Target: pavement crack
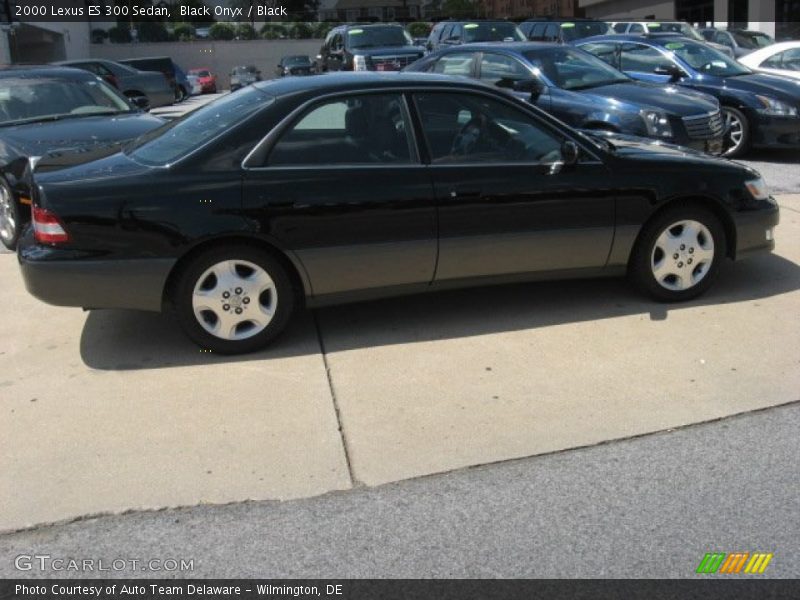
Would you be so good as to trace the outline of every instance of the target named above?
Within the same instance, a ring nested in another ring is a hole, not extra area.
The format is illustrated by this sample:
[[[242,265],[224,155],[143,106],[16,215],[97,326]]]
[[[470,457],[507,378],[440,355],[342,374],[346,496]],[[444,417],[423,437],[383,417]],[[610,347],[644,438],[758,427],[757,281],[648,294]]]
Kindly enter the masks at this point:
[[[328,361],[326,349],[318,317],[317,311],[312,311],[312,313],[323,362],[325,367],[326,375],[334,409],[348,471],[351,487],[355,488],[364,486],[364,484],[358,480],[354,473],[351,457],[351,452],[348,443],[334,384],[330,365]]]

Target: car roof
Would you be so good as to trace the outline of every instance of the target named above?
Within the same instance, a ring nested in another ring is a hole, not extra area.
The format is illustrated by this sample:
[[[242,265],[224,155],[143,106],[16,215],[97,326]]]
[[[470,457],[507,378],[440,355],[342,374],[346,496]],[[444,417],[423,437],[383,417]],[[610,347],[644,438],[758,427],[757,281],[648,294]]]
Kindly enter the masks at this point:
[[[368,72],[337,72],[315,77],[291,77],[268,80],[253,84],[259,89],[271,95],[282,96],[308,92],[313,92],[318,94],[342,92],[367,88],[376,89],[398,87],[439,87],[443,85],[456,89],[497,90],[493,87],[472,79],[460,78],[438,74],[410,72],[395,72],[385,73],[366,71]]]
[[[536,50],[546,48],[561,48],[570,47],[554,42],[519,41],[521,42],[475,42],[454,46],[448,47],[439,51],[443,54],[461,52],[473,50],[474,51],[497,51],[512,54],[516,54],[531,50]]]
[[[583,22],[595,22],[600,23],[605,22],[597,19],[589,18],[578,18],[556,17],[533,17],[526,20],[522,22],[549,22],[560,23]]]
[[[574,43],[580,44],[604,41],[619,41],[617,42],[628,41],[635,42],[657,46],[661,46],[660,42],[670,40],[677,40],[693,42],[699,44],[700,42],[687,37],[679,33],[662,32],[656,35],[651,34],[646,36],[635,34],[610,34],[595,36],[578,40]]]
[[[0,70],[0,78],[28,78],[32,79],[49,77],[86,80],[93,80],[97,78],[94,74],[84,70],[67,66],[53,65],[15,65],[4,67]]]

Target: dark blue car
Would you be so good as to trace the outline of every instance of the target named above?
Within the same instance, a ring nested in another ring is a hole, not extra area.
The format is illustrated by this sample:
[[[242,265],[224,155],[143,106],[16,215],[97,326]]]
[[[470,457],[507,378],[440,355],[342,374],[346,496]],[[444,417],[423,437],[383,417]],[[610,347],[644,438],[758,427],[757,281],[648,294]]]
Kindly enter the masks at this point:
[[[549,43],[470,44],[442,50],[429,55],[406,69],[411,71],[432,72],[471,77],[508,90],[526,99],[574,127],[607,131],[652,138],[716,154],[722,152],[723,125],[718,103],[712,97],[674,87],[637,82],[588,53],[572,47]]]
[[[588,51],[634,78],[644,81],[676,84],[682,88],[699,91],[715,96],[720,102],[726,125],[724,156],[739,156],[752,147],[800,148],[800,83],[782,77],[755,72],[707,45],[677,36],[663,36],[648,38],[612,35],[595,37],[576,42],[576,46]]]

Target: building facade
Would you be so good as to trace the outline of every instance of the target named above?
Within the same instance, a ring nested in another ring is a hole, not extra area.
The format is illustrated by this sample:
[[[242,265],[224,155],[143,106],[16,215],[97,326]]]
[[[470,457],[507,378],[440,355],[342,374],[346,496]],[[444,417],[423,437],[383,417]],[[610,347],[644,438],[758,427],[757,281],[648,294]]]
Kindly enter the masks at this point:
[[[480,14],[486,18],[503,19],[517,19],[533,17],[575,17],[575,0],[479,0]]]

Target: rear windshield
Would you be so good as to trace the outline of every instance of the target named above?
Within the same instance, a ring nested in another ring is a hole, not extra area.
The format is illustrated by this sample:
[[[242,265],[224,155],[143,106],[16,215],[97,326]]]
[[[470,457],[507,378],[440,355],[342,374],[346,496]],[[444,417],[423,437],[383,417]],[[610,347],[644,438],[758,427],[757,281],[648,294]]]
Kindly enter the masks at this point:
[[[138,139],[127,151],[132,158],[141,163],[152,166],[168,166],[246,119],[274,101],[274,97],[253,87],[249,87],[234,94],[230,94],[189,113],[185,116],[155,130]]]
[[[500,22],[492,23],[481,22],[477,23],[468,23],[463,26],[464,33],[463,42],[482,42],[505,41],[526,41],[525,37],[514,23],[508,22]]]
[[[374,27],[353,28],[346,31],[347,47],[352,49],[388,46],[403,46],[412,45],[413,41],[409,34],[400,26]]]
[[[774,40],[766,34],[759,32],[731,32],[738,45],[746,49],[757,49],[768,46],[774,43]]]
[[[597,35],[603,35],[610,32],[610,26],[604,22],[566,22],[561,24],[562,36],[565,41],[571,41]]]

